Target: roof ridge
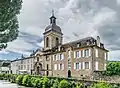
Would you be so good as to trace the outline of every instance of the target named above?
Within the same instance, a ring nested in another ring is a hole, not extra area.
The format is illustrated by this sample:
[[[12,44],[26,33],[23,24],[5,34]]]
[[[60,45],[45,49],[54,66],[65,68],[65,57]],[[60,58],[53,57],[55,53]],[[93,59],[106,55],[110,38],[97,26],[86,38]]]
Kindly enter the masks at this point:
[[[86,38],[82,38],[71,42],[69,42],[61,45],[65,45],[68,44],[73,43],[84,40],[85,39],[91,38],[97,40],[95,38],[91,37],[84,37]]]

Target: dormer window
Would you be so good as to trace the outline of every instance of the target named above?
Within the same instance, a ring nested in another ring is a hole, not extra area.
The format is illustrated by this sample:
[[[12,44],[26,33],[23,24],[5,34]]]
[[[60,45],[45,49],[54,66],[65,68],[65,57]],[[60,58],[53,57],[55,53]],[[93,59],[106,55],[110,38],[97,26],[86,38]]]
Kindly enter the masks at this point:
[[[80,47],[80,44],[78,42],[77,47]]]

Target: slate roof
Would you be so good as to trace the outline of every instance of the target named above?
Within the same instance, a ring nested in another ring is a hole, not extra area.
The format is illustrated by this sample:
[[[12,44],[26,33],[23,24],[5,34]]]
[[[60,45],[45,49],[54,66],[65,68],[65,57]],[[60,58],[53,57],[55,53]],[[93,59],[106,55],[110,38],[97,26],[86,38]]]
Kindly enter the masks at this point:
[[[58,25],[54,24],[52,24],[48,25],[45,29],[45,30],[44,34],[49,32],[52,31],[59,33],[61,33],[62,35],[61,29]]]

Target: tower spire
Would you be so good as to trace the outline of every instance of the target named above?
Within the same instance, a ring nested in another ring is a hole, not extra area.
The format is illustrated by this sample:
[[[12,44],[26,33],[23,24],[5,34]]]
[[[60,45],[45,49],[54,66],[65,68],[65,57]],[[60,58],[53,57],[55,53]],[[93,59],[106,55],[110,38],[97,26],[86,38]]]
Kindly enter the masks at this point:
[[[54,16],[54,10],[52,8],[52,16]]]
[[[50,24],[56,24],[56,17],[54,15],[54,10],[52,10],[52,16],[50,18]]]

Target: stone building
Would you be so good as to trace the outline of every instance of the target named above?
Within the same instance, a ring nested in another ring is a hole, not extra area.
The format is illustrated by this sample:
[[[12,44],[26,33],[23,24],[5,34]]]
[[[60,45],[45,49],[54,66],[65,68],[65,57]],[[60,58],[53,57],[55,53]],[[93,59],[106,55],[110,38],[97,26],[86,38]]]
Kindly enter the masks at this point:
[[[53,13],[51,17],[50,18],[50,24],[45,28],[45,32],[43,33],[44,37],[44,45],[43,49],[39,50],[36,51],[34,55],[35,56],[35,60],[34,69],[35,74],[42,75],[60,77],[84,77],[91,78],[93,73],[96,71],[102,71],[106,70],[106,64],[108,57],[108,51],[109,50],[105,49],[104,44],[100,42],[100,38],[98,35],[96,40],[92,37],[89,37],[77,40],[77,41],[70,42],[65,44],[63,44],[63,34],[61,29],[56,23],[56,18]]]
[[[108,51],[109,50],[105,49],[104,44],[100,42],[100,38],[98,35],[96,40],[92,37],[89,37],[81,39],[71,42],[63,44],[63,34],[61,29],[56,23],[56,18],[54,15],[54,13],[52,13],[52,15],[50,18],[50,24],[45,28],[45,32],[43,33],[44,37],[44,47],[41,49],[36,50],[30,57],[22,59],[12,61],[11,65],[12,71],[13,73],[17,73],[21,70],[26,70],[30,75],[30,73],[33,74],[49,76],[60,77],[75,77],[79,78],[83,77],[90,78],[92,77],[94,72],[97,71],[105,71],[106,69],[106,64],[108,57]],[[27,63],[29,59],[30,61],[31,59],[30,63]]]
[[[34,56],[24,57],[22,55],[21,59],[18,59],[11,61],[11,67],[10,65],[11,69],[11,73],[14,74],[32,74],[33,72],[33,70],[34,66],[33,68],[34,64]]]

